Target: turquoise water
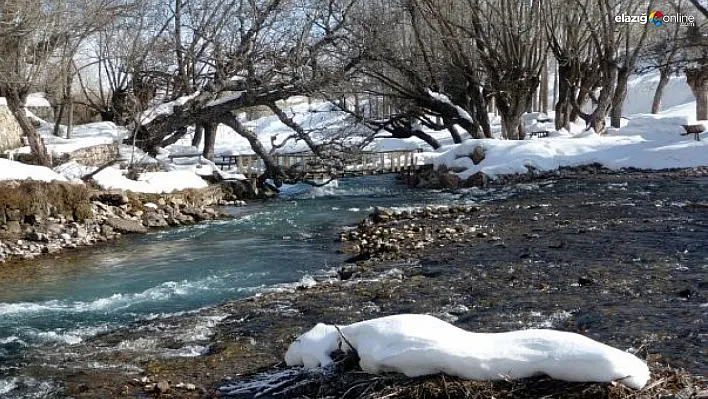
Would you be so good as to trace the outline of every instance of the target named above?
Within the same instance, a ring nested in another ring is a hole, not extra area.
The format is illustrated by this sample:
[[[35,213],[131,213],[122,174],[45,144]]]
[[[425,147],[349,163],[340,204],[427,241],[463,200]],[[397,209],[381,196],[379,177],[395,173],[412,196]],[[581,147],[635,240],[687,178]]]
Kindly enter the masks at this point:
[[[368,215],[373,206],[388,205],[399,206],[444,203],[454,200],[452,195],[439,192],[414,190],[396,184],[390,176],[344,180],[333,187],[291,186],[276,200],[228,210],[235,219],[155,232],[139,237],[130,237],[100,248],[35,262],[16,273],[0,279],[0,367],[11,362],[23,348],[79,342],[86,337],[143,318],[188,311],[251,295],[266,288],[296,282],[307,274],[321,273],[342,263],[343,255],[337,254],[336,233],[342,226],[356,223]]]

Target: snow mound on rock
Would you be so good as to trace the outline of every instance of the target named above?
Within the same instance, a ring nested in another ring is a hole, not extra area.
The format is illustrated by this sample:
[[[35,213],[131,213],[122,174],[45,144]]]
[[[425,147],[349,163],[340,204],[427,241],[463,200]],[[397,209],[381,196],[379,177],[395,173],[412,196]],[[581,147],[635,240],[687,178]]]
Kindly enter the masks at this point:
[[[472,380],[520,379],[543,374],[559,380],[579,382],[604,382],[617,381],[631,388],[641,389],[651,377],[647,365],[635,356],[578,334],[544,329],[534,329],[500,333],[471,333],[429,315],[403,314],[374,319],[338,327],[320,323],[292,343],[285,356],[286,365],[310,368],[328,365],[332,361],[330,354],[340,347],[347,350],[355,349],[359,356],[362,370],[376,374],[384,372],[399,372],[409,377],[442,373]]]

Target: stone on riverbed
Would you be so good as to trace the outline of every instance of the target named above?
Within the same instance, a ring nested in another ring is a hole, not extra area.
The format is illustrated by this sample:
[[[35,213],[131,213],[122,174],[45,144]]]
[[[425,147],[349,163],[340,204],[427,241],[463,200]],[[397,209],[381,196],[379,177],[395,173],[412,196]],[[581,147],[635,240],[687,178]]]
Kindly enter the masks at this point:
[[[137,221],[117,218],[108,218],[105,223],[116,231],[123,233],[138,233],[142,234],[147,233],[148,229],[141,223]]]

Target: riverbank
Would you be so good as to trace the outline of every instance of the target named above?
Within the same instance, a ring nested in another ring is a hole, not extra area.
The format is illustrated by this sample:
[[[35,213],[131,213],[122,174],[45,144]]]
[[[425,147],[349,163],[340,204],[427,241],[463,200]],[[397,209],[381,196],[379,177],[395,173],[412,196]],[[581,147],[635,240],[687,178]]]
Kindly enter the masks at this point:
[[[114,240],[125,234],[143,234],[153,229],[191,225],[203,221],[219,219],[228,216],[217,209],[222,205],[245,205],[242,201],[225,201],[220,186],[213,186],[202,189],[189,189],[167,194],[147,194],[116,190],[94,190],[83,185],[57,182],[13,181],[0,185],[0,264],[11,261],[27,261],[43,256],[55,256],[65,249],[87,248]]]
[[[278,372],[284,351],[295,336],[318,322],[347,323],[394,313],[429,313],[472,331],[492,332],[531,327],[547,327],[579,332],[622,349],[633,348],[652,365],[655,385],[675,394],[707,389],[705,382],[667,371],[666,364],[683,368],[696,377],[707,373],[705,262],[708,249],[700,244],[708,234],[707,182],[703,179],[660,179],[639,175],[631,176],[609,175],[581,176],[568,185],[554,179],[516,186],[516,197],[490,203],[416,209],[381,209],[359,226],[342,232],[349,249],[357,247],[357,262],[300,282],[299,288],[275,287],[255,297],[181,315],[142,320],[129,327],[101,334],[58,351],[63,360],[60,368],[34,365],[35,375],[51,375],[62,393],[75,397],[137,397],[153,395],[160,389],[173,397],[209,397],[237,391],[242,398],[254,396],[242,390],[257,371]],[[527,397],[548,382],[542,380],[523,389],[507,383],[487,385],[498,397]],[[623,397],[634,393],[607,384],[571,385],[559,395],[581,389],[608,397]],[[267,389],[263,380],[249,389]],[[178,356],[191,348],[194,356]]]

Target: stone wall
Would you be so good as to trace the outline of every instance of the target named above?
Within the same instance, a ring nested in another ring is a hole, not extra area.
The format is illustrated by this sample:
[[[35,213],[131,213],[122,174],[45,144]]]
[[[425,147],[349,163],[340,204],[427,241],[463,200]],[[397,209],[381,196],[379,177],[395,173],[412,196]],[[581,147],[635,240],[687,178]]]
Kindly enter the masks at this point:
[[[0,155],[7,150],[17,148],[21,146],[21,128],[7,107],[0,105]]]
[[[73,160],[82,165],[91,166],[101,166],[120,157],[118,143],[113,143],[111,144],[106,144],[98,145],[82,148],[71,153],[64,154],[62,157],[55,159],[54,164],[61,164]]]

